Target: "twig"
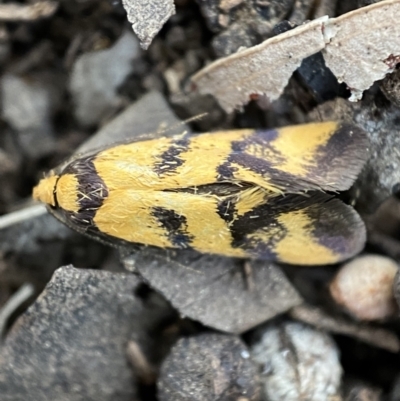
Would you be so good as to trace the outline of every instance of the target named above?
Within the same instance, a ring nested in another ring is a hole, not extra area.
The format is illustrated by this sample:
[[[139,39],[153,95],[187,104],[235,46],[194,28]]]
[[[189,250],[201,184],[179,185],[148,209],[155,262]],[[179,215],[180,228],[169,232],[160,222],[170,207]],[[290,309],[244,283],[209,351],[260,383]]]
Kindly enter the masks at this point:
[[[1,216],[0,217],[0,230],[16,224],[18,224],[26,220],[34,218],[42,215],[47,213],[47,210],[45,206],[41,204],[35,205]]]
[[[4,335],[10,316],[25,302],[34,295],[35,289],[33,285],[28,283],[20,287],[6,303],[0,310],[0,342]]]

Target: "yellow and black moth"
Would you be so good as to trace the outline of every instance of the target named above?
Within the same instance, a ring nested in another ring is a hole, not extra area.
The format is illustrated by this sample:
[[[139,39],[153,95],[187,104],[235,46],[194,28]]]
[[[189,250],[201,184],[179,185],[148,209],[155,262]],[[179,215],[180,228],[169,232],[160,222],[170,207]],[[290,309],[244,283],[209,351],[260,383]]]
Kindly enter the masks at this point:
[[[368,141],[364,132],[356,126],[334,122],[325,122],[286,127],[273,130],[235,130],[193,135],[186,134],[119,144],[77,158],[58,171],[52,172],[33,189],[33,197],[47,204],[52,213],[71,227],[107,243],[137,243],[167,248],[192,249],[202,252],[242,258],[253,258],[307,265],[335,263],[353,256],[361,250],[365,242],[365,226],[354,209],[328,193],[349,189],[367,159]]]

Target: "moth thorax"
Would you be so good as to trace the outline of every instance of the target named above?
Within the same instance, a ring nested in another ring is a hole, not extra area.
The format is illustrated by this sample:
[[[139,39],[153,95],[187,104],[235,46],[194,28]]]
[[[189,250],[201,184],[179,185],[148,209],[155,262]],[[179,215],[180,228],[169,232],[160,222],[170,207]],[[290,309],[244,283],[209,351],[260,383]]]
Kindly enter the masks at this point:
[[[78,200],[79,192],[79,182],[77,177],[73,174],[64,174],[59,177],[55,191],[56,195],[56,199],[59,207],[67,211],[73,212],[77,212],[80,208]]]

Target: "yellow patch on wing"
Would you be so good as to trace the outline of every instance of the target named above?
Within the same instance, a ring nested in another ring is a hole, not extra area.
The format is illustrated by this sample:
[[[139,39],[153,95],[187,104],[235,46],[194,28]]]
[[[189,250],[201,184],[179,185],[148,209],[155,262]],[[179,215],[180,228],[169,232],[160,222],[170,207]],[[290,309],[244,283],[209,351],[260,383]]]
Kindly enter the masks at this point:
[[[232,248],[232,237],[228,223],[223,220],[217,213],[217,208],[218,200],[211,197],[200,197],[193,195],[189,195],[182,205],[183,214],[187,220],[188,233],[193,237],[190,246],[198,251],[207,253],[224,254],[228,256],[241,257],[246,257],[246,252],[240,249],[236,249]]]
[[[246,213],[265,203],[268,197],[271,197],[271,194],[267,192],[262,188],[258,187],[253,187],[243,191],[238,195],[238,199],[235,203],[236,214],[238,217],[242,216]]]
[[[174,247],[168,236],[168,231],[151,211],[155,208],[160,207],[167,210],[173,210],[177,215],[185,217],[186,221],[185,227],[186,233],[192,238],[189,246],[201,252],[216,253],[226,253],[232,256],[243,257],[247,254],[239,249],[231,249],[232,236],[227,223],[217,214],[218,199],[211,196],[200,196],[188,193],[161,192],[157,191],[118,190],[110,191],[109,195],[97,212],[94,219],[95,224],[100,231],[109,235],[131,242],[143,243],[160,247]]]
[[[76,176],[72,174],[64,174],[59,177],[57,184],[56,191],[56,197],[59,207],[67,211],[74,212],[78,212],[80,208],[78,201],[78,190],[79,184],[78,180]]]
[[[276,139],[272,142],[272,145],[285,159],[279,162],[279,170],[295,175],[302,176],[307,173],[307,167],[314,166],[317,159],[317,149],[321,146],[326,144],[335,132],[338,127],[338,122],[326,122],[322,123],[318,123],[295,126],[284,127],[278,129],[279,134]]]
[[[267,176],[254,171],[247,167],[244,167],[236,163],[231,163],[230,166],[234,169],[233,176],[236,181],[241,182],[252,183],[250,184],[256,185],[269,191],[278,194],[283,194],[285,188],[280,188],[274,183],[272,183],[271,179]]]
[[[278,256],[279,260],[287,263],[307,265],[324,264],[336,263],[341,257],[333,251],[317,242],[317,240],[312,234],[310,230],[313,226],[313,222],[307,214],[305,210],[300,210],[282,214],[276,220],[286,228],[287,234],[275,245],[274,250]]]
[[[163,138],[117,146],[106,150],[99,153],[93,161],[97,172],[102,177],[108,189],[127,188],[142,190],[157,190],[176,189],[211,184],[217,181],[218,174],[217,169],[227,158],[232,151],[232,141],[243,139],[254,132],[254,130],[238,130],[209,134],[204,134],[190,137],[190,146],[180,153],[179,157],[183,162],[182,166],[177,167],[173,174],[161,174],[155,171],[154,167],[157,162],[161,162],[161,155],[169,149],[174,143],[174,138]]]
[[[218,182],[218,169],[220,165],[224,163],[232,152],[232,142],[242,140],[255,131],[253,130],[238,130],[234,131],[217,132],[210,134],[202,134],[191,138],[189,148],[179,156],[183,160],[183,164],[176,169],[176,173],[171,176],[166,175],[162,178],[162,182],[169,188],[187,188],[188,186],[198,186],[210,184]]]
[[[172,142],[172,138],[163,138],[115,146],[100,152],[96,156],[94,160],[94,165],[97,172],[110,190],[121,188],[129,188],[141,190],[146,189],[163,189],[162,184],[157,173],[151,168],[159,155],[168,150]]]
[[[129,190],[114,190],[109,192],[108,196],[101,207],[97,210],[94,221],[98,229],[102,232],[112,236],[118,238],[131,242],[136,242],[163,247],[171,247],[172,245],[167,236],[168,234],[157,219],[151,214],[152,208],[156,203],[160,205],[163,194],[159,192],[149,192]]]

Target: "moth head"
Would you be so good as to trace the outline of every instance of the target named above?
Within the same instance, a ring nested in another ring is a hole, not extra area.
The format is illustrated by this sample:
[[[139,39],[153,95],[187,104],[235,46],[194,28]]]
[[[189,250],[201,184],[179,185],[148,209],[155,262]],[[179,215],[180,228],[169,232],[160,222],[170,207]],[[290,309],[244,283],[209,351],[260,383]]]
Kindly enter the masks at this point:
[[[75,175],[71,174],[64,174],[58,175],[50,174],[50,175],[41,180],[37,186],[33,190],[33,199],[40,201],[53,207],[59,207],[65,210],[74,212],[79,210],[78,193],[77,191],[78,187],[78,181]]]
[[[32,196],[34,200],[37,200],[44,203],[52,206],[56,206],[55,194],[57,183],[59,176],[53,174],[44,178],[39,182],[37,186],[34,187]]]

